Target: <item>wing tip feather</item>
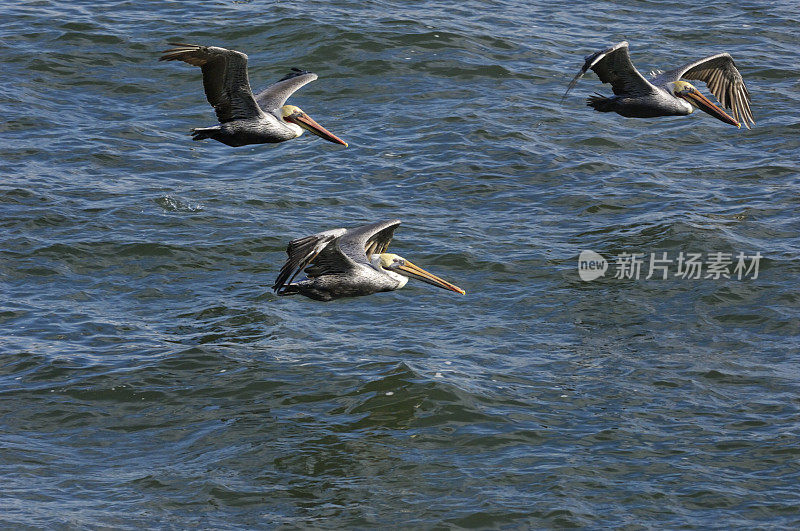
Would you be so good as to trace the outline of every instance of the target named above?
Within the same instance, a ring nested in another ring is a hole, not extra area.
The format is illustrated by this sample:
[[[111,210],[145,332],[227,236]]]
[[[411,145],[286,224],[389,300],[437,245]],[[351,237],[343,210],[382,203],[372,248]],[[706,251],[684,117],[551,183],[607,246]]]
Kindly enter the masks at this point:
[[[312,72],[302,69],[295,67],[290,68],[290,72],[276,82],[281,82],[301,76],[309,74],[316,75]]]

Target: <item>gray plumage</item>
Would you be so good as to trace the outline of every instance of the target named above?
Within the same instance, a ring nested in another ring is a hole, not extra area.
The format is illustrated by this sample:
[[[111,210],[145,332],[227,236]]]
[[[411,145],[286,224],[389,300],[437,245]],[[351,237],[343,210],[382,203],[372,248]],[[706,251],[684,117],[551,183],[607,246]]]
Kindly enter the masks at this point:
[[[192,129],[193,140],[210,138],[235,147],[251,144],[282,142],[299,136],[298,127],[289,124],[283,119],[281,108],[289,97],[301,87],[317,78],[316,74],[295,69],[291,74],[256,95],[252,92],[247,69],[247,54],[219,47],[176,43],[168,43],[175,48],[164,51],[159,61],[182,61],[201,68],[206,97],[216,112],[220,125],[212,127]]]
[[[279,295],[301,294],[316,300],[329,301],[337,298],[359,296],[398,289],[404,283],[384,272],[377,270],[371,263],[372,255],[385,252],[391,241],[394,232],[401,222],[396,219],[355,227],[350,229],[340,228],[326,231],[291,241],[287,248],[288,258],[273,286],[273,290]],[[295,283],[294,279],[304,270],[307,278]]]
[[[721,53],[689,63],[679,68],[655,75],[648,80],[633,66],[629,54],[628,43],[623,41],[607,49],[599,51],[586,57],[582,68],[569,84],[562,101],[585,73],[590,69],[594,71],[602,82],[611,84],[614,97],[607,98],[599,94],[587,98],[587,105],[601,112],[614,112],[627,117],[681,116],[692,113],[692,106],[672,92],[674,84],[682,79],[699,80],[704,82],[723,107],[731,110],[735,120],[749,128],[751,123],[755,124],[750,105],[750,95],[729,53]]]
[[[306,71],[296,68],[292,68],[290,73],[272,85],[255,95],[255,99],[260,108],[273,110],[281,108],[286,102],[291,95],[305,85],[317,79],[317,74]]]

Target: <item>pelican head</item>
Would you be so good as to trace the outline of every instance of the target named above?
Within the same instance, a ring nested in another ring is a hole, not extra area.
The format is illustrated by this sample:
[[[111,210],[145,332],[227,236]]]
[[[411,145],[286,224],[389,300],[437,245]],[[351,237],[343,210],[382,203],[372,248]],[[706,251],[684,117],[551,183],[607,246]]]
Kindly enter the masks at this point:
[[[391,253],[374,254],[371,259],[372,264],[378,271],[382,271],[400,282],[399,288],[404,286],[409,278],[414,278],[441,288],[450,290],[461,294],[465,294],[464,290],[424,270],[398,255]]]
[[[673,83],[672,89],[673,95],[686,101],[691,105],[698,108],[724,122],[741,128],[741,124],[712,102],[702,95],[696,87],[685,81],[679,80]]]
[[[320,125],[305,113],[298,107],[291,105],[283,105],[280,110],[282,119],[290,125],[295,130],[297,138],[301,135],[304,129],[328,141],[341,144],[347,147],[347,143]]]

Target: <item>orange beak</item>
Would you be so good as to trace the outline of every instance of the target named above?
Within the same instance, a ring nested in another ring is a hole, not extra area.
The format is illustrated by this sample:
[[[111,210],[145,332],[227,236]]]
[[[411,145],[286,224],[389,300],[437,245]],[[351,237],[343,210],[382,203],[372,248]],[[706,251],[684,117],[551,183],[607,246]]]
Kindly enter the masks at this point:
[[[692,103],[700,109],[707,113],[724,122],[741,128],[741,124],[716,105],[709,100],[698,91],[694,89],[689,89],[676,93],[676,95],[681,97]]]
[[[464,295],[466,291],[430,273],[406,260],[405,259],[403,264],[392,268],[403,275],[420,280],[438,287],[452,291]]]
[[[334,143],[338,143],[347,147],[347,143],[320,125],[308,115],[302,112],[297,112],[283,118],[324,139]]]

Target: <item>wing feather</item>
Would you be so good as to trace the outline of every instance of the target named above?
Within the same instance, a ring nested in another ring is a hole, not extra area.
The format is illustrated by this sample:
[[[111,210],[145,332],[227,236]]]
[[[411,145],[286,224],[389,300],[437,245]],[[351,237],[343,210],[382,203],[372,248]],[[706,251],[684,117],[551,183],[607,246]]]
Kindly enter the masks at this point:
[[[632,96],[653,93],[658,90],[633,66],[630,58],[627,41],[623,41],[607,49],[599,51],[585,58],[585,62],[579,73],[573,78],[563,96],[562,101],[577,83],[582,76],[590,69],[594,71],[602,82],[611,84],[614,94],[620,96],[627,95]]]
[[[271,85],[259,93],[255,96],[256,101],[261,108],[268,112],[278,109],[283,106],[288,99],[292,94],[303,86],[317,79],[317,74],[295,68],[291,72],[277,82]]]
[[[370,265],[370,259],[372,254],[379,254],[385,252],[391,241],[395,230],[400,225],[401,221],[397,219],[394,219],[361,226],[348,230],[346,235],[341,238],[338,244],[343,253],[355,261],[363,264]]]
[[[703,81],[718,100],[722,107],[731,110],[734,118],[749,129],[751,124],[756,125],[750,106],[750,95],[745,83],[732,58],[729,53],[721,53],[697,60],[665,73],[658,77],[664,82],[676,81],[682,78],[686,79]]]
[[[247,65],[247,54],[219,47],[177,43],[168,43],[175,47],[164,51],[159,61],[179,60],[201,68],[203,76],[203,83],[207,99],[214,108],[219,122],[223,123],[238,119],[257,118],[263,114],[255,100],[250,86]]]
[[[344,227],[323,232],[291,241],[287,247],[288,259],[282,267],[278,276],[272,288],[277,294],[283,291],[294,279],[302,271],[312,264],[316,265],[319,273],[309,276],[318,276],[324,273],[344,272],[352,266],[346,256],[341,253],[335,243],[337,239],[344,235],[347,231]]]

